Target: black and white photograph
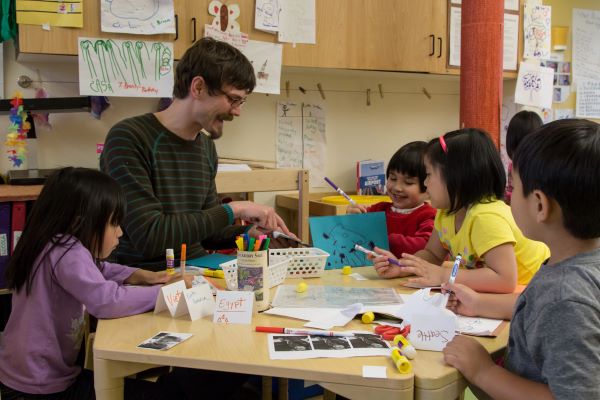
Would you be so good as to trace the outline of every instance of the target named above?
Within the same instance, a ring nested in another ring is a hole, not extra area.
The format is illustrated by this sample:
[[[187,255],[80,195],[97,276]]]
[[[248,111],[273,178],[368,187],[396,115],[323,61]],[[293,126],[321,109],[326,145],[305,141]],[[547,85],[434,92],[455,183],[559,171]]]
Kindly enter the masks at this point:
[[[346,337],[338,337],[316,336],[311,336],[312,343],[315,350],[337,350],[350,349],[351,346]]]
[[[387,346],[383,339],[379,335],[367,334],[355,334],[355,336],[349,338],[350,343],[353,348],[386,348]]]
[[[191,334],[182,333],[166,332],[159,332],[159,333],[143,342],[136,347],[157,350],[167,350],[171,348],[192,336]]]
[[[274,336],[273,339],[274,347],[275,351],[281,352],[282,351],[307,351],[312,350],[309,337],[307,336]]]

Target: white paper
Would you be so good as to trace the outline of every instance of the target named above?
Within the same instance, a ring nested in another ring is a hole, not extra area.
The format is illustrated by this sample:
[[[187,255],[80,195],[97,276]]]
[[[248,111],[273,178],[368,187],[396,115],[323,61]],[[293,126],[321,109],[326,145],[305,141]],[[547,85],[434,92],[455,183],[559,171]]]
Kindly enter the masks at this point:
[[[297,335],[269,334],[268,341],[270,359],[291,360],[296,359],[323,358],[342,358],[362,356],[388,356],[390,353],[390,345],[378,335],[368,332],[355,332],[355,337],[338,337],[316,336]]]
[[[436,312],[425,314],[417,313],[413,314],[411,322],[411,331],[408,336],[408,339],[415,348],[419,350],[442,351],[450,340],[454,339],[456,327],[456,315],[447,309],[438,308]]]
[[[223,291],[221,290],[217,292],[216,303],[213,320],[214,323],[219,323],[228,324],[232,323],[243,324],[249,324],[252,319],[252,314],[254,297],[254,293],[251,291]]]
[[[349,276],[356,280],[360,281],[369,280],[369,279],[362,275],[358,273],[353,273],[349,275]]]
[[[326,115],[324,105],[310,104],[303,104],[303,143],[304,157],[303,168],[309,170],[309,180],[311,188],[318,187],[326,187],[327,183],[321,178],[325,175],[326,151]]]
[[[302,168],[303,164],[303,160],[302,143],[303,139],[302,130],[302,103],[287,101],[279,101],[277,105],[277,168]]]
[[[205,316],[213,314],[215,307],[215,302],[209,285],[205,284],[184,290],[183,294],[178,302],[174,316],[175,317],[182,315],[189,315],[191,320],[194,321]]]
[[[256,0],[255,9],[255,29],[273,32],[279,31],[280,0]]]
[[[575,114],[574,109],[555,109],[554,112],[554,120],[567,119],[574,118]]]
[[[503,69],[513,71],[517,69],[519,34],[519,14],[510,14],[506,13],[504,16],[504,25],[503,48]],[[517,1],[517,8],[518,6],[518,0]]]
[[[106,0],[100,1],[101,7],[101,30],[104,32],[112,32],[149,35],[165,33],[175,33],[175,24],[173,0]]]
[[[285,0],[281,2],[281,9],[279,23],[278,39],[280,42],[316,44],[315,0]]]
[[[281,44],[250,40],[248,40],[245,46],[241,51],[250,61],[253,65],[256,78],[256,86],[253,92],[260,93],[280,94],[280,87],[282,60],[282,50],[283,46]]]
[[[573,9],[572,24],[572,34],[573,48],[572,52],[573,72],[574,83],[576,83],[580,80],[600,80],[600,39],[600,11],[579,9]]]
[[[246,164],[223,164],[219,163],[217,171],[220,172],[242,171],[251,171],[251,168]]]
[[[345,308],[336,310],[335,312],[327,313],[314,313],[309,323],[304,324],[304,327],[323,329],[330,329],[335,326],[344,326],[363,310],[363,304],[359,303],[355,303]]]
[[[553,90],[553,80],[554,74],[551,68],[542,67],[532,64],[521,62],[515,90],[515,103],[544,108],[551,108],[552,104]]]
[[[517,70],[518,43],[518,33],[519,15],[505,13],[504,19],[503,54],[503,70]],[[460,7],[450,7],[450,28],[449,30],[450,44],[449,65],[456,66],[460,66],[461,50],[461,15],[462,11]]]
[[[167,285],[162,286],[158,294],[157,299],[155,305],[154,314],[160,313],[165,310],[168,310],[171,316],[174,316],[176,311],[177,305],[183,292],[186,288],[184,281],[177,281],[177,282]]]
[[[519,11],[519,0],[505,0],[504,2],[504,6],[505,10]]]
[[[440,293],[430,296],[430,289],[422,289],[408,296],[402,296],[405,302],[400,311],[403,322],[411,324],[411,332],[408,338],[412,345],[417,349],[437,351],[441,351],[450,340],[455,336],[456,322],[456,315],[449,310],[445,308],[445,296]]]
[[[79,90],[81,95],[105,96],[140,97],[171,97],[173,88],[174,77],[173,72],[173,44],[168,42],[156,42],[136,40],[126,40],[91,38],[79,37],[79,50],[78,54],[79,72]]]
[[[364,365],[366,366],[363,366],[362,376],[366,378],[383,378],[383,379],[387,378],[387,367],[383,366],[370,366]]]
[[[535,5],[527,3],[524,6],[524,24],[523,28],[524,36],[524,50],[523,59],[531,58],[544,59],[549,58],[551,51],[551,6]]]
[[[579,80],[577,83],[576,108],[576,118],[600,118],[600,81],[584,80]]]
[[[248,34],[237,31],[228,31],[222,32],[219,28],[212,25],[205,24],[205,37],[211,37],[218,40],[223,41],[232,45],[240,50],[244,48],[248,41]]]
[[[458,315],[457,320],[456,331],[460,333],[475,336],[493,336],[493,333],[499,326],[503,321],[502,320],[477,317],[469,317]]]

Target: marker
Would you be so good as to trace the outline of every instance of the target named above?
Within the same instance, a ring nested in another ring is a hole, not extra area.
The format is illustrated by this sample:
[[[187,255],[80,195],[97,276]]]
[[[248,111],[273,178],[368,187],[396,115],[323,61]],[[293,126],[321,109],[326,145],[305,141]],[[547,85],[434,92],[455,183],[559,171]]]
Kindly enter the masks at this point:
[[[463,257],[459,254],[458,254],[455,259],[451,272],[451,274],[449,278],[449,283],[452,284],[454,283],[456,278],[457,274],[462,258]],[[446,307],[451,291],[449,291],[444,294],[444,300],[442,304],[444,309]]]
[[[331,186],[341,195],[349,201],[352,205],[357,206],[358,204],[340,188],[332,182],[329,178],[325,177],[324,176],[324,180]]]
[[[268,250],[270,242],[270,238],[267,237],[263,242],[262,246],[262,250]]]
[[[358,244],[355,244],[354,249],[362,252],[366,254],[370,254],[374,256],[380,256],[375,251],[369,250]],[[400,261],[392,258],[388,258],[388,262],[397,266],[402,267],[404,266],[398,262]]]
[[[224,271],[220,270],[216,270],[205,268],[199,267],[197,267],[192,270],[194,271],[198,271],[201,275],[210,277],[219,278],[224,278]]]
[[[311,247],[311,245],[310,245],[292,237],[285,234],[279,231],[272,231],[273,238],[277,238],[282,237],[286,239],[291,240],[298,243],[299,244],[306,247]]]
[[[463,257],[459,254],[458,254],[454,262],[449,280],[449,283],[452,284],[454,283],[456,278],[457,274],[462,258]]]
[[[256,326],[254,330],[257,332],[276,333],[287,334],[306,335],[319,336],[342,337],[353,337],[355,334],[348,332],[341,332],[329,331],[313,330],[299,329],[278,327]]]
[[[180,269],[182,276],[185,275],[186,253],[186,245],[185,243],[181,245],[181,250],[180,265]]]

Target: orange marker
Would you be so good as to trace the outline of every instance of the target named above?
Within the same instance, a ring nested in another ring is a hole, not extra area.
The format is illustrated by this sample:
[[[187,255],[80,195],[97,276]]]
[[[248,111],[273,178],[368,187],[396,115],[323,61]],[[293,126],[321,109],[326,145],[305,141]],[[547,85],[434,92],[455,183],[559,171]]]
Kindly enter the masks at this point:
[[[182,276],[185,274],[186,255],[186,245],[184,242],[181,247],[180,268]]]

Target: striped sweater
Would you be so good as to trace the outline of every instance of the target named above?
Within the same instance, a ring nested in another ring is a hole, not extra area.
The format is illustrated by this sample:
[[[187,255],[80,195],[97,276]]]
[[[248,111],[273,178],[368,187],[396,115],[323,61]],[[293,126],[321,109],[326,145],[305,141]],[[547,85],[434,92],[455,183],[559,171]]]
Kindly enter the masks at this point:
[[[127,200],[127,211],[123,226],[124,233],[116,250],[112,255],[116,262],[151,270],[165,269],[165,248],[174,248],[177,255],[182,243],[186,243],[188,259],[199,257],[206,254],[204,247],[216,248],[226,246],[235,247],[233,238],[248,227],[232,226],[233,214],[229,206],[219,204],[215,183],[217,167],[217,155],[213,140],[200,132],[194,141],[184,140],[163,126],[151,113],[123,120],[114,126],[108,133],[100,160],[101,170],[113,177],[123,189]]]

